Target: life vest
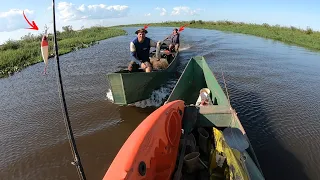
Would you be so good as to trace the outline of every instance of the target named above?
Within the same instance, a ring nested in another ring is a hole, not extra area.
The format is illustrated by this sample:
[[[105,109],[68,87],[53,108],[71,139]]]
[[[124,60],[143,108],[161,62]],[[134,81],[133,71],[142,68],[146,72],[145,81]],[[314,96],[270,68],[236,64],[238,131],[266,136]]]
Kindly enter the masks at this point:
[[[175,45],[175,44],[179,44],[179,34],[178,33],[176,34],[172,34],[169,39],[170,39],[170,42]]]
[[[146,37],[145,37],[144,41],[141,43],[139,43],[138,38],[136,38],[132,41],[135,46],[137,55],[138,58],[144,62],[145,61],[149,61],[150,44],[150,39]]]

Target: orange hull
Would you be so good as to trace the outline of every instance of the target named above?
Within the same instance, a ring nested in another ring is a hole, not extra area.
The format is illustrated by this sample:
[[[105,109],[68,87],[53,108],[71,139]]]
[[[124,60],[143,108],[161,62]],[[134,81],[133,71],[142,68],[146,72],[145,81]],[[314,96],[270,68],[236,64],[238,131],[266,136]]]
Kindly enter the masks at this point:
[[[104,180],[115,180],[130,179],[134,180],[147,179],[158,179],[164,180],[171,179],[171,175],[175,168],[181,133],[182,124],[182,120],[184,112],[184,101],[176,100],[162,106],[149,115],[132,133],[126,141],[120,150],[110,166],[103,179]]]

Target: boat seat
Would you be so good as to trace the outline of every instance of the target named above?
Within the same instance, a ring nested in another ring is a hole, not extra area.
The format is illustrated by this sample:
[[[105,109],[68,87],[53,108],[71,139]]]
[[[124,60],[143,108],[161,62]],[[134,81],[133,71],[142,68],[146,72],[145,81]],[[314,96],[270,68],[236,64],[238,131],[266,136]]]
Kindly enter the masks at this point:
[[[199,113],[202,114],[230,114],[232,113],[231,109],[227,106],[223,106],[219,105],[220,106],[214,105],[209,105],[205,106],[199,106]]]

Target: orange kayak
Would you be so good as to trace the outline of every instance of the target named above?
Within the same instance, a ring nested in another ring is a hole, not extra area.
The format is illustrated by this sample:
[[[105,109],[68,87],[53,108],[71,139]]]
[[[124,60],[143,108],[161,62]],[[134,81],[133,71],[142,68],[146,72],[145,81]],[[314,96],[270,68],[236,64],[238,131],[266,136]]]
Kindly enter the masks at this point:
[[[105,175],[103,180],[105,180],[136,179],[134,180],[145,179],[158,179],[164,180],[171,179],[171,176],[175,169],[181,134],[182,124],[182,120],[185,106],[184,101],[176,100],[162,106],[149,115],[132,133],[126,141],[116,156]]]

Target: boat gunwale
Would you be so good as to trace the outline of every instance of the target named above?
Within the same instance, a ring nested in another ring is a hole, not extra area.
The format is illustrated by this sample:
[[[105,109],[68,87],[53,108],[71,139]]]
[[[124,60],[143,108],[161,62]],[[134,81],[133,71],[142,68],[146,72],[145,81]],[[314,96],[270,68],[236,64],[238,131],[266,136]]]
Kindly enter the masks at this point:
[[[172,94],[175,90],[177,87],[177,85],[180,81],[182,76],[185,72],[187,68],[191,62],[192,60],[196,60],[192,57],[188,62],[183,71],[181,75],[176,83],[176,84],[169,95],[167,99],[164,103],[165,104],[169,103],[170,102],[172,101],[168,101]]]

